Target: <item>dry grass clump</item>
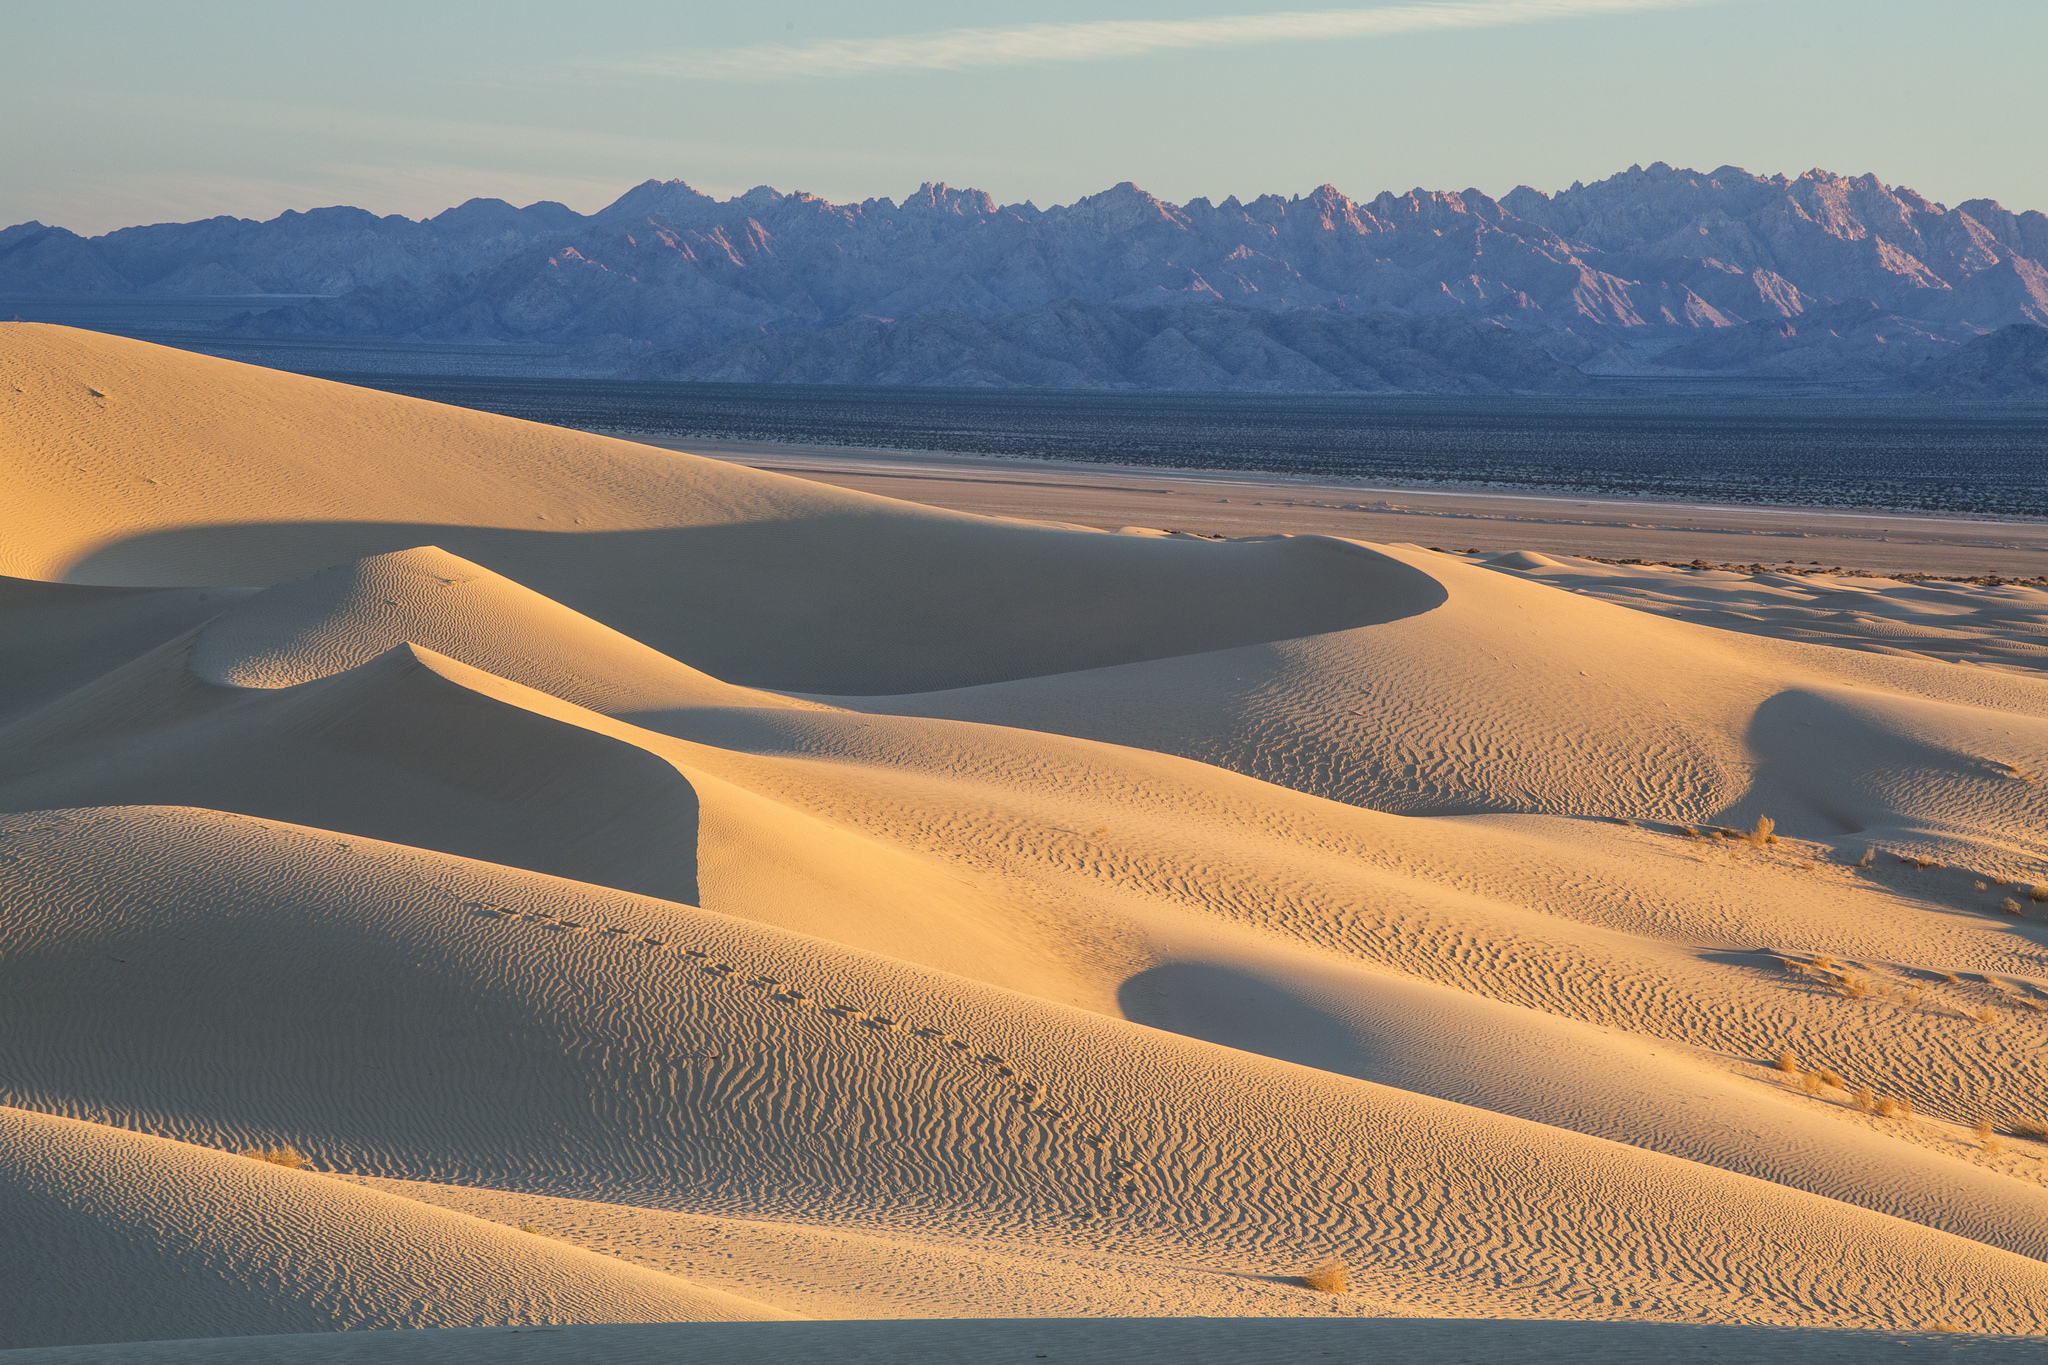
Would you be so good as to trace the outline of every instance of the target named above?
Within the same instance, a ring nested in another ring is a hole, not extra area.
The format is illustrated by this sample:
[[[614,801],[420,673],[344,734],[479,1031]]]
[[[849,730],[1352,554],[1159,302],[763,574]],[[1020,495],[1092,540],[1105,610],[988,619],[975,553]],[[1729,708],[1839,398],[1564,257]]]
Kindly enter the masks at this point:
[[[1851,1097],[1855,1108],[1862,1112],[1868,1113],[1876,1111],[1877,1097],[1869,1086],[1865,1085],[1858,1088]]]
[[[1342,1260],[1332,1257],[1299,1277],[1301,1284],[1309,1289],[1328,1294],[1340,1294],[1348,1291],[1348,1268]]]
[[[2003,1150],[2002,1145],[1989,1118],[1980,1116],[1973,1128],[1973,1132],[1980,1142],[1983,1153],[1987,1155],[1997,1155]]]
[[[1796,1072],[1800,1069],[1797,1055],[1791,1048],[1787,1047],[1781,1050],[1776,1059],[1774,1065],[1779,1072],[1791,1073]]]
[[[1944,972],[1940,974],[1943,980],[1950,984],[1960,984],[1960,977],[1952,972]]]
[[[285,1145],[276,1147],[243,1149],[236,1154],[242,1157],[266,1162],[291,1169],[305,1169],[308,1163],[306,1158],[292,1146]]]
[[[1867,979],[1845,972],[1837,984],[1837,989],[1846,999],[1862,999],[1872,994],[1873,988]]]
[[[1759,816],[1753,828],[1745,832],[1742,837],[1752,845],[1760,848],[1778,841],[1773,831],[1776,823],[1768,816]]]
[[[1930,1323],[1928,1330],[1938,1333],[1963,1333],[1965,1329],[1951,1321],[1944,1319]]]
[[[2034,884],[2028,888],[2028,896],[2034,903],[2048,903],[2048,884]]]
[[[2016,899],[2008,897],[2001,901],[1999,908],[2002,913],[2013,916],[2020,916],[2023,912],[2023,908]]]
[[[1990,1007],[1984,1007],[1974,1012],[1970,1017],[1973,1021],[1982,1026],[1989,1027],[1997,1023],[1999,1017],[1997,1011]]]
[[[517,1225],[517,1229],[522,1232],[532,1235],[542,1235],[540,1227],[534,1223],[528,1222],[523,1222]]]
[[[1894,1099],[1890,1097],[1878,1097],[1873,1109],[1877,1116],[1885,1118],[1909,1119],[1914,1116],[1914,1109],[1910,1099]]]
[[[2012,1133],[2016,1136],[2039,1142],[2048,1143],[2048,1122],[2026,1119],[2014,1120],[2010,1126]]]
[[[1924,870],[1940,867],[1941,865],[1938,861],[1931,857],[1923,855],[1900,855],[1899,861],[1903,864]]]
[[[1860,868],[1867,869],[1874,865],[1877,850],[1873,847],[1869,847],[1855,865]]]

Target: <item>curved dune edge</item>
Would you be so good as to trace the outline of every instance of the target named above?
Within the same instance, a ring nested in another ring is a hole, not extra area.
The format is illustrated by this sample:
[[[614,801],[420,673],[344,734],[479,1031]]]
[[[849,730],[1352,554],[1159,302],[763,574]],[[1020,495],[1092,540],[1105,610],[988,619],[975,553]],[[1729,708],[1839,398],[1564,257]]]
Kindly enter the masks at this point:
[[[1216,543],[940,513],[681,456],[47,327],[0,330],[0,569],[158,587],[0,580],[0,831],[0,1105],[230,1149],[286,1140],[388,1193],[499,1225],[565,1223],[565,1247],[608,1252],[666,1237],[696,1260],[622,1254],[759,1308],[805,1313],[1365,1313],[2040,1331],[2048,1270],[2048,1097],[2048,947],[2028,885],[2048,878],[2048,679],[1714,631],[1558,590],[1568,563],[1474,566],[1454,556],[1311,537]],[[229,1258],[253,1298],[345,1292],[366,1244],[318,1241],[305,1277]],[[155,1245],[57,1179],[72,1236]],[[384,1279],[346,1310],[401,1320],[438,1300]],[[1289,1280],[1332,1252],[1352,1262],[1354,1293],[1326,1302]],[[1849,1082],[1811,1094],[1771,1063],[1785,1049]],[[1688,834],[1686,825],[1778,821],[1770,845]],[[1858,1113],[1859,1084],[1918,1115]]]
[[[1777,957],[1674,949],[1671,938],[1828,949],[1895,963],[2025,972],[2004,924],[1927,924],[1927,906],[1874,900],[1860,878],[1801,874],[1797,856],[1715,866],[1669,836],[1598,835],[1599,827],[1502,829],[1374,814],[1302,797],[1177,758],[1012,730],[802,707],[719,685],[455,557],[424,550],[316,575],[233,606],[189,642],[135,663],[0,738],[0,798],[18,806],[160,802],[205,805],[455,853],[687,902],[1288,1061],[1529,1118],[1823,1194],[2034,1257],[2048,1256],[2048,1190],[2022,1183],[2030,1147],[1986,1165],[1965,1130],[1985,1106],[2041,1069],[2022,1015],[1998,1050],[1950,1050],[1967,1008],[1828,1007],[1826,993],[1759,976]],[[1860,1125],[1835,1101],[1791,1095],[1766,1063],[1785,1044],[1953,1121]],[[628,709],[665,697],[676,678],[703,703],[634,715],[668,734],[624,723],[393,637],[420,633],[555,690]],[[521,624],[509,649],[444,593],[450,582],[480,585],[483,620]],[[288,685],[252,688],[204,684],[191,660],[211,641],[210,672]],[[927,833],[931,811],[956,811],[939,848]],[[1121,794],[1144,790],[1147,816],[1134,825]],[[394,627],[381,605],[409,601]]]
[[[635,1321],[674,1322],[784,1316],[762,1305],[487,1222],[313,1174],[147,1135],[13,1108],[0,1108],[0,1220],[8,1229],[0,1294],[5,1347],[144,1339],[388,1328]]]
[[[735,684],[817,692],[886,693],[993,681],[1319,632],[1429,610],[1442,596],[1430,578],[1353,543],[1312,536],[1220,544],[1189,538],[1148,539],[940,511],[633,443],[459,409],[61,327],[0,323],[0,479],[11,495],[0,511],[0,574],[118,585],[270,585],[360,558],[434,545],[502,574],[693,667]]]
[[[9,900],[30,909],[9,927],[4,987],[20,1022],[5,1041],[13,1102],[228,1144],[284,1138],[338,1169],[697,1212],[1077,1245],[1270,1276],[1334,1249],[1352,1260],[1357,1285],[1403,1311],[1898,1327],[1949,1319],[1974,1328],[2041,1331],[2048,1265],[1886,1217],[1695,1164],[1140,1028],[708,913],[427,853],[206,812],[98,810],[10,821]],[[1785,1247],[1819,1245],[1827,1258],[1788,1257]],[[216,1065],[177,1065],[203,1047]]]

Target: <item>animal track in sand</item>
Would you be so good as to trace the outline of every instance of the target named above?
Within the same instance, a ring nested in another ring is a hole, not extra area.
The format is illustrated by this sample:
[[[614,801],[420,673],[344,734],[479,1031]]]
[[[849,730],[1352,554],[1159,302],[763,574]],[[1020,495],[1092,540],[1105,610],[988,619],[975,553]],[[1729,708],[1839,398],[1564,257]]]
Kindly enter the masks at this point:
[[[697,961],[701,974],[737,989],[750,989],[790,1007],[805,1008],[874,1033],[894,1033],[940,1046],[1009,1089],[1023,1111],[1104,1157],[1110,1196],[1129,1195],[1135,1191],[1135,1160],[1117,1151],[1107,1135],[1047,1100],[1045,1086],[993,1051],[978,1051],[972,1040],[937,1025],[905,1023],[854,1004],[822,1003],[808,991],[764,972],[746,976],[739,965],[712,957],[710,952],[612,925],[588,925],[539,910],[516,910],[448,891],[415,874],[417,884],[477,918],[496,921],[520,921],[561,932],[596,933],[616,937],[644,951]]]

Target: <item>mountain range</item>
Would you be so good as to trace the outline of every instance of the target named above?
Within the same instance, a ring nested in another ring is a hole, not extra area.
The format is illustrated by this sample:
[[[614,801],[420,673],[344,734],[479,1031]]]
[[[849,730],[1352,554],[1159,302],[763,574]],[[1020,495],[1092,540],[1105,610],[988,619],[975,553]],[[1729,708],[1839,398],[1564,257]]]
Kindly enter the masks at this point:
[[[2048,357],[2048,214],[2010,211],[1986,198],[1948,207],[1868,175],[1758,176],[1730,166],[1704,173],[1657,164],[1551,194],[1412,191],[1358,202],[1327,185],[1306,196],[1168,203],[1127,182],[1065,206],[999,205],[986,193],[929,183],[905,199],[843,203],[761,187],[722,201],[678,181],[647,181],[595,214],[477,199],[420,222],[347,208],[130,228],[91,238],[29,222],[0,231],[0,294],[164,300],[262,295],[220,327],[247,338],[401,338],[416,342],[549,347],[609,374],[678,379],[1289,391],[1572,392],[1597,375],[1693,375],[2006,395],[2042,392]]]

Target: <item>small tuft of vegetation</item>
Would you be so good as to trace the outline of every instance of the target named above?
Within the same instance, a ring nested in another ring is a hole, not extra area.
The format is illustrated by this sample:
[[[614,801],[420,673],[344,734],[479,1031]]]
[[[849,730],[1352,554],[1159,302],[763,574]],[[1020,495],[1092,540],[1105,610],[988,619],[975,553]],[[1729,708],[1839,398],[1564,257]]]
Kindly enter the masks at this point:
[[[2029,899],[2036,903],[2048,903],[2048,884],[2034,884],[2028,889]]]
[[[1780,1072],[1793,1073],[1800,1069],[1799,1060],[1796,1054],[1789,1046],[1781,1050],[1776,1059],[1775,1066]]]
[[[2012,916],[2020,916],[2023,912],[2023,906],[2015,899],[2007,896],[2000,904],[1999,908],[2002,913]]]
[[[1852,1102],[1855,1108],[1861,1112],[1870,1113],[1875,1111],[1877,1103],[1877,1097],[1870,1087],[1866,1085],[1858,1088],[1852,1095]]]
[[[1802,1090],[1809,1095],[1817,1095],[1824,1085],[1822,1077],[1817,1073],[1810,1072],[1803,1075],[1801,1085]]]
[[[519,1231],[532,1235],[542,1235],[542,1231],[538,1225],[530,1222],[522,1222],[516,1226]]]
[[[1864,999],[1872,993],[1872,988],[1867,979],[1845,972],[1836,987],[1844,997],[1850,999]]]
[[[1863,869],[1870,869],[1874,864],[1876,859],[1877,851],[1874,847],[1869,847],[1858,861],[1856,866]]]
[[[1754,826],[1743,834],[1743,838],[1752,845],[1761,848],[1778,841],[1774,833],[1775,823],[1769,816],[1759,816]]]
[[[1340,1294],[1348,1291],[1348,1268],[1342,1260],[1332,1257],[1301,1276],[1300,1281],[1305,1287],[1318,1292],[1330,1294]]]
[[[2011,1131],[2016,1136],[2039,1142],[2048,1143],[2048,1122],[2026,1119],[2014,1120],[2011,1126]]]
[[[1823,1086],[1838,1089],[1843,1087],[1844,1083],[1842,1076],[1830,1068],[1821,1068],[1817,1074]]]
[[[276,1147],[243,1149],[237,1155],[296,1170],[306,1168],[308,1164],[306,1158],[292,1146],[285,1145]]]
[[[1995,1009],[1987,1006],[1974,1012],[1970,1017],[1973,1021],[1982,1026],[1989,1027],[1997,1023],[1999,1016]]]
[[[1965,1329],[1951,1321],[1944,1319],[1937,1320],[1930,1325],[1928,1330],[1938,1333],[1963,1333]]]

